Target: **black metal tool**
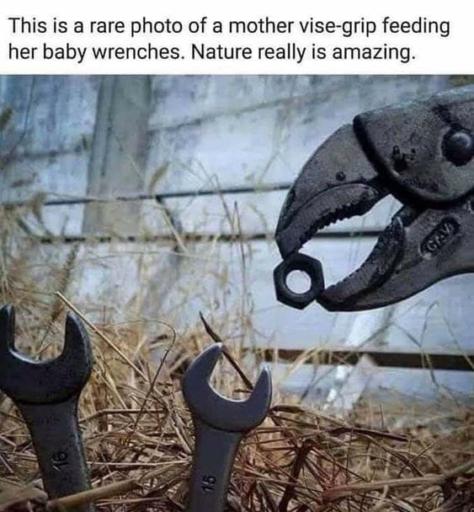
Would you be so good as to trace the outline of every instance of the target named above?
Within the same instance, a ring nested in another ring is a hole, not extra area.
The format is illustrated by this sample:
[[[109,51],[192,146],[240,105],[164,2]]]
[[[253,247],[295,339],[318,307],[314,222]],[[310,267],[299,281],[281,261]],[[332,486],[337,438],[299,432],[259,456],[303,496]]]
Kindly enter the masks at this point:
[[[66,322],[64,347],[60,356],[53,360],[37,362],[16,351],[14,343],[15,317],[13,306],[5,306],[0,311],[0,389],[11,398],[20,411],[29,429],[37,456],[45,490],[50,498],[57,498],[70,495],[89,489],[90,484],[77,417],[78,398],[91,373],[92,367],[92,356],[89,338],[79,318],[72,314],[68,315]],[[93,512],[92,504],[75,508],[79,512]]]
[[[195,430],[195,448],[187,512],[220,512],[224,510],[228,485],[235,456],[240,442],[245,434],[261,423],[267,414],[271,401],[271,377],[268,369],[263,370],[249,398],[245,401],[231,400],[220,395],[210,386],[209,380],[222,350],[222,344],[216,344],[205,350],[191,365],[183,378],[183,394],[192,414]]]
[[[345,125],[328,138],[307,162],[289,192],[281,213],[276,232],[276,240],[284,261],[275,270],[274,277],[278,300],[301,309],[315,299],[328,310],[341,311],[365,310],[397,302],[413,295],[436,282],[452,275],[474,271],[474,85],[444,92],[433,97],[358,115],[351,125]],[[297,252],[317,231],[334,222],[357,215],[363,215],[388,194],[395,196],[403,205],[379,239],[374,249],[362,266],[342,281],[325,289],[320,262]],[[294,294],[285,283],[290,271],[309,269],[313,287],[304,294]],[[301,268],[303,256],[305,268]]]

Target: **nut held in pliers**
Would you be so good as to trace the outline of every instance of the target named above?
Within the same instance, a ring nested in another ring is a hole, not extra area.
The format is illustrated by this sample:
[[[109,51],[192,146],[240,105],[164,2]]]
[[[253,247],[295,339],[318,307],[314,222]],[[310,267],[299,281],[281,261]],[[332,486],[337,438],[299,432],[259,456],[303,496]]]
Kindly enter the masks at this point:
[[[321,263],[316,259],[304,254],[296,253],[283,260],[274,270],[274,281],[277,299],[281,302],[292,307],[299,309],[303,309],[311,302],[317,298],[324,289],[324,277]],[[302,271],[307,274],[311,282],[310,288],[306,292],[300,293],[295,292],[290,289],[287,283],[287,279],[290,273],[296,270]]]

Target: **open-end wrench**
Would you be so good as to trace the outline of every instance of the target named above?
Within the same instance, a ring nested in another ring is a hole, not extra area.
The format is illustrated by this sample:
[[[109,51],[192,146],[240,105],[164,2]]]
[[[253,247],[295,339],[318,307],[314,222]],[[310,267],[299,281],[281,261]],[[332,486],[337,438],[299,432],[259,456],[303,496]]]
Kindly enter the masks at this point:
[[[50,498],[58,498],[89,489],[90,484],[77,416],[78,400],[81,392],[89,378],[92,368],[92,354],[88,336],[79,318],[72,314],[67,315],[64,347],[60,356],[55,359],[41,362],[35,361],[16,351],[14,342],[15,316],[13,307],[5,306],[0,311],[0,389],[11,398],[21,413],[29,429],[37,456],[45,490]],[[74,509],[81,512],[92,512],[92,505],[85,505]]]
[[[215,344],[207,349],[195,359],[185,374],[183,381],[183,393],[187,404],[192,414],[195,431],[195,447],[187,512],[222,512],[225,506],[227,489],[234,460],[239,444],[244,435],[263,421],[270,407],[272,390],[270,373],[268,369],[263,370],[249,398],[245,401],[237,401],[226,398],[216,392],[210,385],[209,380],[219,357],[223,349],[221,344]]]

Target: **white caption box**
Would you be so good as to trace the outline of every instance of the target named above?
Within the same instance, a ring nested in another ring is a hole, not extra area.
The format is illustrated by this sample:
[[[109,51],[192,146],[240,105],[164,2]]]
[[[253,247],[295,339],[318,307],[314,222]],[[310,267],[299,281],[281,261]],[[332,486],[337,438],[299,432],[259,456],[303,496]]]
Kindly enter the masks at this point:
[[[472,28],[472,2],[465,0],[456,3],[400,0],[396,2],[382,2],[373,0],[317,2],[279,2],[264,1],[214,2],[210,1],[190,2],[176,0],[172,2],[124,1],[114,3],[85,0],[66,4],[58,0],[19,0],[0,4],[0,73],[83,74],[346,74],[370,73],[377,74],[474,74],[474,60],[468,57],[474,38]],[[82,33],[80,24],[81,20],[85,25]]]

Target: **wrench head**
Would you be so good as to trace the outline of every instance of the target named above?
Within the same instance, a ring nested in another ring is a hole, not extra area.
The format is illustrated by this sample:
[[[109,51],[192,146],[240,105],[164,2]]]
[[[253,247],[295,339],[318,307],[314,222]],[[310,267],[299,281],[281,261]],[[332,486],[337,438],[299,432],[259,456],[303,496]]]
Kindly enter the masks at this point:
[[[209,380],[223,349],[222,344],[214,344],[201,353],[193,362],[185,373],[182,384],[184,398],[194,417],[213,428],[230,432],[246,432],[253,429],[261,423],[267,415],[271,403],[272,389],[270,370],[264,368],[260,375],[249,398],[244,401],[230,399],[223,396],[211,387]]]
[[[65,327],[65,338],[63,351],[56,359],[44,361],[35,361],[15,349],[14,337],[15,333],[15,312],[13,307],[9,305],[0,309],[0,389],[16,403],[39,404],[60,403],[79,395],[89,378],[92,370],[93,361],[89,338],[85,329],[79,318],[73,314],[68,314]]]

